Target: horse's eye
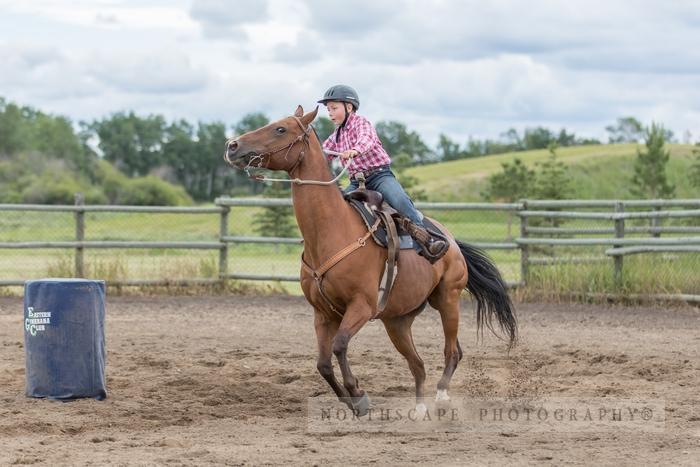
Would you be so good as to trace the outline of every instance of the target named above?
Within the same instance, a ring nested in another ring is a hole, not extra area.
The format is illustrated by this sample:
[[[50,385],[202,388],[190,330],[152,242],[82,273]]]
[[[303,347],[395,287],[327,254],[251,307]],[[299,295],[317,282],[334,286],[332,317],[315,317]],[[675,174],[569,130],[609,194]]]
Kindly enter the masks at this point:
[[[277,129],[276,127],[276,132],[280,134],[285,133],[287,131],[286,128],[282,127],[278,127]]]

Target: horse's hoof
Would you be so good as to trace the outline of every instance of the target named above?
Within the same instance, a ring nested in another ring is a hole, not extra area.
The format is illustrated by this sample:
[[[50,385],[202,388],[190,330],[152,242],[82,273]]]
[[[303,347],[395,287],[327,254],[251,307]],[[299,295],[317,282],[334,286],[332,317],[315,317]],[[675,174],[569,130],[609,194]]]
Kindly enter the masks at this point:
[[[352,397],[352,408],[356,415],[356,416],[361,417],[367,414],[369,410],[370,406],[370,400],[365,392],[361,397]]]
[[[417,404],[415,409],[416,413],[416,416],[418,420],[423,420],[427,412],[427,408],[425,404],[421,402]]]
[[[438,389],[437,392],[435,399],[436,402],[446,401],[450,401],[450,398],[448,394],[446,389]]]

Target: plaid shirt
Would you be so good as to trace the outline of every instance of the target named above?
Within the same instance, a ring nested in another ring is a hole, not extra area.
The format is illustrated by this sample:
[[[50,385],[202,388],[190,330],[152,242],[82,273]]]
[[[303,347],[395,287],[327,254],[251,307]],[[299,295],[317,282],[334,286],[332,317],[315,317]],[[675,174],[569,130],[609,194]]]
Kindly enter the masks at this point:
[[[324,149],[340,152],[352,149],[356,150],[359,154],[351,159],[338,158],[343,166],[347,165],[351,177],[357,173],[365,171],[392,163],[390,157],[383,147],[374,127],[367,119],[352,112],[348,117],[345,127],[341,130],[338,142],[335,141],[339,129],[335,130],[323,144]],[[329,161],[336,156],[328,156]]]

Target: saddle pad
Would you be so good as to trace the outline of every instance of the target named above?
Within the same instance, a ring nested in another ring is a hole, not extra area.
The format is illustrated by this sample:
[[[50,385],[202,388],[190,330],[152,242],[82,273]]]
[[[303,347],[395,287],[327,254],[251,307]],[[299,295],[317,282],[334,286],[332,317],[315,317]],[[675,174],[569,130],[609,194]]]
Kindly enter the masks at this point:
[[[359,214],[369,230],[376,221],[377,217],[373,211],[369,209],[365,203],[356,199],[346,198],[346,200]],[[381,247],[386,248],[387,246],[387,235],[386,228],[381,224],[372,235],[373,240]],[[406,233],[397,224],[397,228],[399,232],[400,245],[400,249],[410,249],[415,248],[414,242],[411,236]]]

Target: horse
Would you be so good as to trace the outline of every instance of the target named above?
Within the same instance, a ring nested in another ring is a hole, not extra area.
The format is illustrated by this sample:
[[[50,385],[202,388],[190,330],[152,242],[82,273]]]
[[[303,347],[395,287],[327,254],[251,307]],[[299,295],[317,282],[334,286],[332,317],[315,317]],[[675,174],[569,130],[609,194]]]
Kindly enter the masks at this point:
[[[500,273],[491,261],[481,250],[455,239],[443,225],[433,221],[450,242],[446,254],[433,264],[410,249],[400,250],[399,271],[384,309],[378,314],[378,288],[387,258],[387,250],[368,240],[368,229],[358,214],[345,200],[333,177],[317,134],[311,125],[317,114],[318,107],[306,114],[299,105],[293,115],[227,141],[224,158],[229,165],[241,169],[259,168],[287,172],[290,178],[294,213],[303,239],[300,277],[303,294],[314,309],[314,324],[318,349],[317,370],[330,386],[338,398],[360,417],[369,411],[369,399],[351,370],[348,358],[349,342],[374,317],[382,322],[393,345],[406,360],[415,381],[416,411],[423,414],[427,410],[424,389],[426,374],[423,362],[414,345],[411,328],[414,319],[429,304],[440,313],[444,335],[444,371],[437,385],[436,401],[449,401],[449,383],[463,354],[458,338],[461,292],[467,289],[476,301],[477,336],[483,336],[484,325],[498,336],[491,322],[494,316],[511,349],[517,339],[517,325],[515,311]],[[337,380],[333,367],[333,354],[337,360],[342,376],[342,384]]]

